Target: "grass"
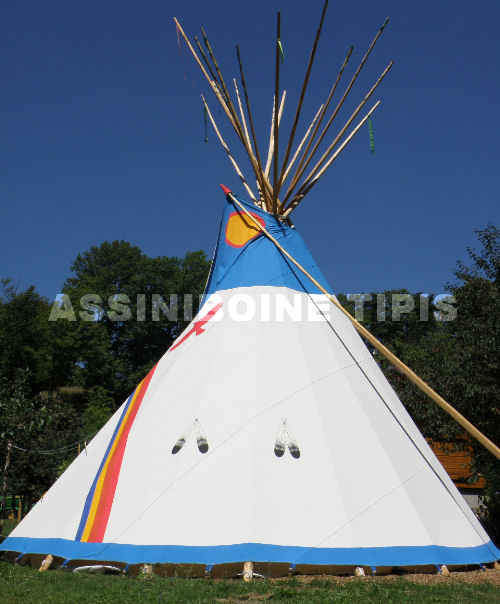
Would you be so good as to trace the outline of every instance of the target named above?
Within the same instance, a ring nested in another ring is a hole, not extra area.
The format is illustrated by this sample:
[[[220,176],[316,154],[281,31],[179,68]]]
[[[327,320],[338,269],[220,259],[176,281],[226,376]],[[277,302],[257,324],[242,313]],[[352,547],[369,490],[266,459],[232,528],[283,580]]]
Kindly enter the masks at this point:
[[[88,604],[134,603],[214,603],[261,602],[265,601],[295,603],[363,602],[370,603],[438,603],[471,604],[476,602],[497,604],[500,600],[500,589],[487,582],[471,584],[455,581],[447,583],[424,585],[413,583],[403,578],[386,579],[358,578],[344,582],[315,579],[306,584],[298,578],[279,580],[257,580],[248,585],[240,580],[141,578],[132,578],[124,576],[113,576],[77,575],[70,572],[57,570],[40,573],[31,568],[0,561],[0,603],[5,604],[63,604],[81,602]]]

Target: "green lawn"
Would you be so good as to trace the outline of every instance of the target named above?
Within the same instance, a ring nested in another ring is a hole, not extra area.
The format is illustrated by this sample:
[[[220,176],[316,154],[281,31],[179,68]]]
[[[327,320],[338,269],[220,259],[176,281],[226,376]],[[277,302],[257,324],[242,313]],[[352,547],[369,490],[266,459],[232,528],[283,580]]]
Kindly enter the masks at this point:
[[[5,604],[35,604],[88,603],[93,604],[124,603],[212,603],[260,602],[265,601],[298,603],[325,602],[401,603],[408,602],[421,604],[446,602],[461,603],[500,603],[500,589],[488,583],[469,584],[456,581],[430,585],[415,584],[403,578],[386,579],[358,578],[342,583],[321,579],[314,579],[306,585],[299,577],[277,581],[257,580],[250,584],[237,580],[142,578],[132,578],[124,576],[104,576],[76,575],[69,572],[56,570],[40,573],[29,567],[16,566],[10,563],[0,562],[0,603]]]

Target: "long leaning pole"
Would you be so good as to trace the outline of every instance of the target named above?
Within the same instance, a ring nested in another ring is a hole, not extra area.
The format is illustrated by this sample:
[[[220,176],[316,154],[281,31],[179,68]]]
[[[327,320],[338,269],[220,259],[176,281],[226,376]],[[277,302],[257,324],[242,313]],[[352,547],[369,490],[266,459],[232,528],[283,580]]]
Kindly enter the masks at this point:
[[[481,432],[458,411],[436,392],[423,380],[418,376],[351,315],[311,274],[275,239],[260,222],[256,220],[236,198],[233,194],[224,187],[224,190],[231,201],[238,206],[254,225],[268,237],[280,251],[286,257],[328,298],[330,302],[340,310],[350,321],[358,332],[367,340],[413,383],[456,421],[473,437],[479,442],[498,459],[500,459],[500,448]]]

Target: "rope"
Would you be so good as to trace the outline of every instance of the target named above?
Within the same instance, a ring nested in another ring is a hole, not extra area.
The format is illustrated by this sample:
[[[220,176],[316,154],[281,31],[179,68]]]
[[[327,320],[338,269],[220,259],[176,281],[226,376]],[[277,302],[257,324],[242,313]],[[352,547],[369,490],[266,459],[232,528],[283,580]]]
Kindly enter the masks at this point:
[[[86,450],[87,442],[90,440],[98,433],[96,432],[90,436],[65,446],[54,449],[40,449],[24,448],[12,443],[12,448],[25,452],[30,453],[42,454],[48,455],[53,454],[57,454],[58,452],[67,451],[80,445],[83,444]]]

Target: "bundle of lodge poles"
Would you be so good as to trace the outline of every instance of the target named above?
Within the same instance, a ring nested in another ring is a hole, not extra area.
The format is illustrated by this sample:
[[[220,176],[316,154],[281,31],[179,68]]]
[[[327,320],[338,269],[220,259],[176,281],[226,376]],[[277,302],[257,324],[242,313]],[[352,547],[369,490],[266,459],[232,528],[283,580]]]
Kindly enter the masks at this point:
[[[367,121],[380,104],[379,99],[342,141],[344,135],[392,67],[394,61],[390,62],[308,173],[304,176],[347,98],[389,20],[386,19],[369,46],[340,99],[322,129],[322,125],[353,51],[353,46],[349,49],[326,99],[320,106],[293,154],[292,150],[296,135],[303,104],[325,17],[328,4],[325,0],[320,20],[309,59],[284,157],[280,167],[279,156],[280,124],[286,97],[286,91],[282,92],[280,100],[280,67],[282,51],[280,13],[277,14],[275,85],[267,159],[264,165],[255,132],[255,126],[239,46],[235,46],[246,112],[245,111],[237,82],[233,79],[235,97],[233,101],[205,30],[201,29],[205,50],[198,38],[194,38],[199,55],[176,18],[174,20],[178,33],[182,37],[232,126],[250,161],[258,188],[258,195],[254,194],[227,143],[223,138],[206,100],[202,94],[203,104],[218,139],[253,202],[267,211],[284,219],[288,217],[331,165]],[[290,176],[290,182],[280,198],[285,182]],[[272,184],[270,177],[272,165]]]
[[[390,61],[323,153],[306,174],[311,162],[318,155],[319,149],[346,100],[381,35],[389,22],[387,18],[374,37],[334,109],[321,129],[331,103],[353,51],[353,46],[349,48],[325,101],[321,104],[292,155],[298,124],[329,1],[325,0],[308,62],[283,160],[280,165],[279,157],[280,125],[286,98],[286,90],[280,94],[280,65],[283,51],[281,39],[281,19],[278,11],[275,47],[275,84],[267,158],[264,165],[256,137],[255,126],[239,46],[235,46],[244,100],[244,106],[237,81],[233,79],[235,97],[233,101],[205,30],[201,28],[205,49],[197,37],[193,37],[199,55],[187,36],[177,18],[174,18],[179,41],[182,37],[228,119],[250,162],[257,186],[257,195],[251,188],[227,143],[223,137],[205,98],[201,95],[204,108],[220,144],[254,204],[282,220],[290,221],[290,215],[338,157],[382,102],[378,99],[354,127],[346,133],[392,67],[394,61]],[[451,416],[474,438],[500,460],[500,449],[442,397],[408,367],[341,306],[337,299],[324,289],[237,199],[227,188],[223,187],[230,200],[247,217],[248,221],[274,244],[302,273],[306,275],[351,322],[357,331],[394,366],[431,399]],[[285,191],[285,182],[290,178]]]

